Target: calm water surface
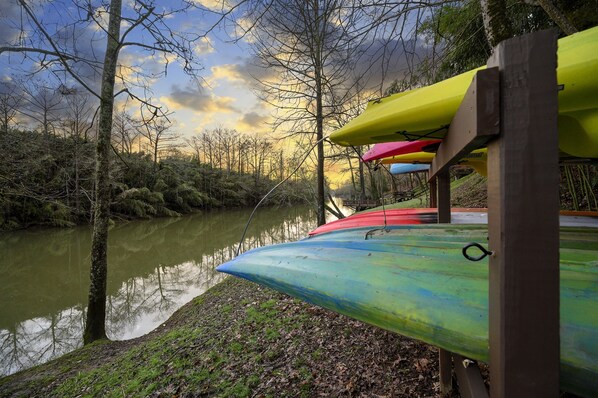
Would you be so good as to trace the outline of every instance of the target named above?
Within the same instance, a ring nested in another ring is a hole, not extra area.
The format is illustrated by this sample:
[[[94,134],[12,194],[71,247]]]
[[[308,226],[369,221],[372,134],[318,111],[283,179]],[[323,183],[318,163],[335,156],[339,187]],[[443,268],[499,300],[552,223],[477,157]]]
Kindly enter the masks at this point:
[[[214,270],[216,266],[232,258],[250,210],[230,210],[173,218],[131,222],[116,225],[109,231],[109,264],[108,277],[107,332],[110,339],[117,340],[133,338],[147,333],[164,321],[178,308],[225,277]],[[91,231],[88,226],[70,229],[50,229],[21,231],[0,234],[0,347],[0,374],[4,375],[45,362],[81,346],[89,282]],[[306,207],[258,209],[246,236],[244,250],[253,247],[302,238],[315,226],[315,213]]]

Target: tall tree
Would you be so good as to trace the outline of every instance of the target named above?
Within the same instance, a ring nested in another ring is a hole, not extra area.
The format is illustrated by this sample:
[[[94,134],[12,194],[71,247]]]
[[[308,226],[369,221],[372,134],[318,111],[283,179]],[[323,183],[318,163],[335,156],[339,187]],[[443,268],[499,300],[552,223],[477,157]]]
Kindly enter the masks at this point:
[[[15,121],[21,101],[21,96],[14,82],[2,82],[0,85],[0,133],[7,133],[11,124]]]
[[[381,96],[383,86],[390,72],[404,74],[400,69],[413,69],[412,61],[423,50],[417,46],[417,30],[420,12],[430,4],[426,3],[365,1],[357,0],[277,0],[267,6],[259,6],[260,1],[256,0],[260,18],[254,22],[254,33],[251,40],[256,56],[256,63],[263,72],[255,74],[261,86],[262,98],[276,109],[275,129],[287,131],[287,135],[309,135],[317,149],[316,162],[316,196],[318,225],[325,222],[325,186],[324,171],[325,151],[324,138],[329,131],[339,127],[338,121],[345,118],[355,108],[353,98],[361,94],[358,108],[362,110],[366,100]]]
[[[63,103],[64,97],[60,92],[57,87],[52,87],[49,82],[41,80],[29,80],[22,82],[22,90],[24,106],[20,108],[20,112],[40,126],[42,133],[46,136],[54,134],[59,115],[65,108],[65,104]]]
[[[147,85],[140,90],[139,84],[161,76],[166,72],[152,73],[131,63],[119,63],[119,56],[125,48],[145,51],[147,55],[161,58],[167,65],[174,55],[185,72],[194,75],[198,65],[195,59],[194,42],[202,38],[205,33],[174,31],[169,24],[173,16],[193,8],[201,8],[206,12],[211,11],[197,2],[178,0],[158,5],[156,0],[132,0],[123,7],[123,0],[59,0],[52,2],[33,3],[27,0],[15,0],[22,12],[20,34],[15,35],[12,42],[0,47],[0,53],[20,53],[36,67],[35,72],[44,73],[62,82],[64,87],[78,86],[84,88],[100,102],[99,125],[96,149],[95,210],[92,246],[89,302],[84,335],[85,344],[106,337],[105,324],[107,261],[107,245],[110,197],[110,180],[109,171],[111,152],[111,140],[114,100],[116,95],[125,94],[138,101],[154,115],[159,116],[162,108],[152,103],[151,92]],[[233,9],[219,13],[218,23]],[[105,41],[105,48],[93,48],[101,39]],[[95,55],[103,52],[103,60]],[[115,87],[119,89],[115,95]]]
[[[157,169],[160,152],[172,147],[180,136],[172,130],[172,124],[166,117],[156,118],[151,117],[146,120],[142,120],[142,125],[137,127],[139,134],[145,138],[149,144],[150,149],[153,159],[154,165],[154,169]]]
[[[96,188],[94,222],[92,237],[90,287],[89,291],[88,306],[84,334],[84,344],[90,343],[96,340],[106,338],[105,324],[106,312],[107,258],[107,252],[110,197],[110,179],[109,175],[112,121],[114,102],[114,91],[118,56],[121,44],[119,39],[122,16],[122,0],[112,0],[110,6],[106,48],[104,60],[100,96],[99,127],[96,149],[96,169],[95,176]]]
[[[343,12],[343,2],[336,0],[285,0],[275,2],[263,11],[261,18],[257,22],[259,29],[253,42],[261,68],[278,71],[279,75],[271,80],[262,79],[264,99],[280,110],[278,124],[293,134],[300,133],[312,134],[317,145],[317,181],[316,185],[317,199],[317,225],[325,224],[324,132],[329,116],[336,111],[332,107],[331,95],[334,91],[343,90],[347,76],[351,75],[353,57],[349,54],[351,41],[348,32],[343,31],[349,21]]]

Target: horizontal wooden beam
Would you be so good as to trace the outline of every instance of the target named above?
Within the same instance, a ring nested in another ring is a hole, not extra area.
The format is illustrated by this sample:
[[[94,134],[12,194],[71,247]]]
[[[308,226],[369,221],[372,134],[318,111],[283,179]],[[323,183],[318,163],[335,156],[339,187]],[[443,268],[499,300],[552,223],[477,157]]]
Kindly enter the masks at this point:
[[[474,77],[459,108],[456,113],[450,125],[448,132],[439,147],[431,166],[429,176],[430,180],[443,171],[447,171],[450,166],[475,149],[482,147],[493,137],[499,134],[499,123],[500,117],[499,74],[498,67],[478,71]]]

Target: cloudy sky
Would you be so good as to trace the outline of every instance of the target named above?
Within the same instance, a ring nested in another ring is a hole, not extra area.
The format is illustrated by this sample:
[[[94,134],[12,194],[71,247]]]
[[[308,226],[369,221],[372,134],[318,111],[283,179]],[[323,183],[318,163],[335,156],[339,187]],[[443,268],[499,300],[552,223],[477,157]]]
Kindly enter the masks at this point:
[[[197,78],[191,78],[185,74],[176,54],[156,54],[135,46],[124,47],[120,54],[116,91],[122,89],[124,82],[139,97],[149,98],[152,103],[171,113],[169,117],[174,124],[174,131],[184,139],[203,131],[219,127],[235,129],[243,133],[271,133],[274,108],[258,98],[258,86],[254,77],[269,79],[277,77],[272,69],[257,68],[249,36],[236,40],[232,38],[235,27],[247,25],[246,10],[230,16],[238,25],[229,20],[213,29],[222,14],[221,0],[156,0],[156,12],[167,12],[178,5],[192,4],[191,8],[165,16],[162,22],[174,31],[189,37],[197,37],[190,48],[197,62]],[[46,29],[56,44],[68,52],[84,59],[99,60],[97,64],[80,62],[75,65],[76,72],[89,87],[98,91],[101,75],[101,63],[105,49],[108,14],[101,6],[110,0],[26,0],[34,19],[19,4],[19,0],[0,0],[0,46],[41,47],[46,50],[51,50],[49,43],[35,28],[36,20]],[[410,65],[405,58],[417,59],[426,48],[419,43],[398,37],[385,43],[379,40],[364,44],[363,54],[368,63],[357,63],[356,69],[364,68],[372,86],[384,81],[387,86],[395,77],[408,72]],[[28,58],[17,52],[0,53],[0,83],[18,86],[45,76],[49,80],[48,87],[57,87],[57,80],[66,81],[69,88],[78,84],[63,71],[58,63],[48,64],[50,58],[42,59],[36,54]],[[133,18],[121,24],[121,34],[129,29],[140,13],[132,8],[140,2],[124,0],[123,16]],[[156,41],[146,29],[131,30],[128,40],[153,45]],[[129,100],[125,105],[130,113],[139,113],[139,103]],[[89,13],[84,4],[89,1],[100,6]],[[52,79],[47,72],[37,73],[33,72],[51,69],[58,78]],[[382,94],[371,91],[361,97],[376,97]],[[407,19],[406,30],[415,31]],[[278,130],[278,136],[286,136],[288,132]],[[169,33],[163,26],[162,32]],[[126,96],[120,95],[121,102]]]
[[[258,73],[250,66],[251,50],[245,40],[232,41],[225,29],[232,30],[231,22],[203,36],[204,31],[216,23],[221,10],[217,0],[194,0],[194,7],[167,17],[165,21],[173,30],[190,35],[199,33],[202,37],[195,41],[192,48],[199,67],[196,79],[191,78],[183,72],[174,55],[155,56],[137,47],[126,47],[121,51],[119,72],[133,88],[137,82],[137,72],[141,72],[151,87],[150,96],[153,102],[174,113],[171,118],[181,133],[188,136],[206,129],[218,127],[232,128],[248,132],[260,132],[269,130],[268,121],[271,110],[254,96],[255,82],[252,76]],[[28,1],[35,16],[58,42],[68,43],[70,47],[74,45],[81,56],[102,59],[105,45],[105,35],[96,22],[82,23],[72,27],[65,27],[65,21],[87,18],[70,0],[61,0],[54,2]],[[32,33],[30,28],[32,19],[23,12],[16,0],[1,0],[0,5],[0,46],[15,45],[32,47],[38,43],[38,36]],[[0,79],[6,82],[21,78],[32,79],[31,73],[40,66],[40,62],[26,59],[19,53],[7,52],[0,55]],[[91,87],[96,88],[100,82],[99,74],[81,64],[80,71]],[[151,43],[152,39],[140,32],[134,31],[130,36],[132,40]],[[101,25],[107,26],[107,13],[100,12],[94,16]],[[131,8],[132,2],[124,0],[124,15],[132,15]],[[164,1],[162,7],[171,6],[178,1]],[[131,23],[123,22],[121,33],[129,27]],[[134,88],[137,94],[143,94],[140,88]],[[131,110],[139,105],[128,103]],[[24,21],[25,35],[20,31]],[[50,49],[46,42],[45,49]]]

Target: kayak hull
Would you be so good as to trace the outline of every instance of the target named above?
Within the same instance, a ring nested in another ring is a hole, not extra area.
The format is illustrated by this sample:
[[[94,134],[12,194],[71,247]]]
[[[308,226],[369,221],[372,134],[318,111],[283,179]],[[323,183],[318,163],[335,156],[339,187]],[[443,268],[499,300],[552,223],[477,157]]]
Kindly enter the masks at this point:
[[[436,208],[408,208],[406,209],[392,209],[369,211],[354,214],[345,218],[332,221],[320,226],[309,233],[310,236],[342,229],[365,227],[383,227],[387,225],[428,224],[438,224],[438,213]],[[451,211],[451,222],[459,224],[476,224],[487,223],[487,209],[483,208],[453,208]]]
[[[435,153],[423,152],[414,152],[381,159],[381,164],[411,163],[414,164],[430,164],[435,156]],[[487,148],[476,150],[466,155],[459,160],[458,164],[472,167],[477,172],[483,176],[487,176]]]
[[[402,142],[393,142],[376,144],[368,151],[363,155],[362,159],[366,162],[380,159],[392,156],[416,152],[422,152],[427,147],[432,147],[441,142],[441,140],[418,140],[420,141]]]
[[[387,97],[371,102],[363,113],[329,136],[332,141],[344,146],[424,139],[442,139],[463,99],[468,88],[476,72],[486,67],[481,67],[435,84]],[[571,156],[583,158],[598,158],[598,78],[598,26],[560,39],[558,43],[558,57],[557,80],[562,89],[558,94],[558,106],[559,146],[562,151]]]
[[[424,171],[428,171],[431,165],[427,164],[416,164],[400,163],[396,163],[391,165],[390,170],[391,174],[396,175],[406,174],[416,172]]]
[[[385,230],[366,228],[343,230],[320,235],[297,242],[254,249],[221,266],[217,270],[254,281],[309,302],[366,322],[443,348],[482,361],[488,361],[488,264],[486,260],[476,263],[465,260],[461,253],[462,247],[470,241],[485,242],[487,237],[486,226],[452,225],[448,226],[394,226]],[[563,389],[585,396],[596,396],[598,392],[598,275],[598,232],[592,228],[566,229],[561,229],[561,385]]]

